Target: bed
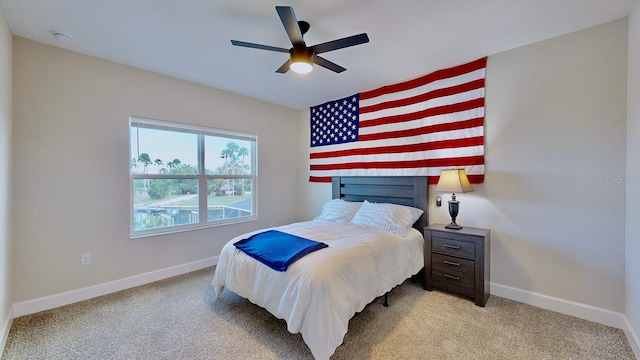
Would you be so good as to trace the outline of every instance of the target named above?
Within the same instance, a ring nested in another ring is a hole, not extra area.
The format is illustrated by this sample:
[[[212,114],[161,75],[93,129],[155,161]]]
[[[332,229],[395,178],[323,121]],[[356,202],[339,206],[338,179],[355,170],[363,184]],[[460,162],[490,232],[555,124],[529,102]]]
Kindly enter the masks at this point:
[[[264,308],[278,318],[286,320],[288,332],[300,333],[315,359],[328,359],[343,341],[350,319],[378,297],[384,296],[396,286],[418,273],[424,267],[422,230],[427,223],[427,177],[335,177],[332,182],[332,199],[326,203],[321,214],[313,220],[247,233],[230,240],[222,249],[212,282],[216,295],[225,290],[233,292]],[[309,253],[288,266],[287,271],[276,271],[235,247],[237,242],[269,230],[273,230],[327,244],[328,247]],[[403,214],[389,223],[382,220],[379,211]]]

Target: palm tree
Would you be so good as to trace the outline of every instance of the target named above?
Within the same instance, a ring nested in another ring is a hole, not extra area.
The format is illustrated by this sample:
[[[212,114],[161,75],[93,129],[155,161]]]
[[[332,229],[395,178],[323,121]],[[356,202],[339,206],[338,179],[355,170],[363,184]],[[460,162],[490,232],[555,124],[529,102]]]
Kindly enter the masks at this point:
[[[153,162],[157,165],[158,169],[158,173],[161,173],[160,166],[163,165],[163,161],[161,159],[157,159]]]
[[[221,151],[220,159],[224,158],[225,160],[225,162],[223,166],[222,165],[223,173],[229,175],[229,168],[230,168],[229,164],[229,160],[231,156],[231,153],[229,149],[225,149]]]
[[[139,162],[143,163],[144,167],[144,174],[147,174],[148,166],[152,163],[148,154],[146,153],[141,153],[138,158],[138,162]],[[144,187],[147,188],[149,187],[149,181],[148,179],[144,179]]]
[[[248,149],[245,147],[241,147],[239,150],[238,154],[243,157],[242,158],[241,164],[242,162],[241,173],[244,174],[247,167],[245,164],[245,160],[244,162],[245,156],[249,155]],[[242,181],[242,186],[241,195],[244,195],[244,184],[245,182],[243,178]]]
[[[220,158],[224,158],[225,162],[223,166],[222,165],[221,173],[227,175],[229,175],[229,169],[230,169],[229,165],[228,160],[230,156],[230,151],[229,149],[225,149],[221,151],[221,155]],[[230,187],[229,183],[229,179],[226,179],[226,183],[227,187],[226,192],[228,196],[229,194],[229,187]]]
[[[150,159],[149,155],[147,153],[143,153],[138,157],[138,161],[144,164],[144,172],[146,175],[148,165],[152,164],[152,162]]]
[[[178,166],[182,162],[178,159],[174,159],[174,160],[167,162],[166,165],[172,170]]]
[[[234,142],[229,142],[226,149],[222,150],[221,155],[227,157],[229,161],[230,167],[231,165],[232,174],[237,174],[237,167],[239,159],[240,151],[240,147]]]
[[[221,151],[221,158],[225,158],[225,167],[229,170],[231,170],[231,174],[236,174],[241,172],[238,171],[239,165],[239,157],[241,153],[241,150],[238,144],[234,142],[227,143],[227,148]],[[235,179],[232,179],[231,190],[235,189]]]
[[[240,149],[239,147],[238,154],[240,156],[242,156],[242,163],[244,166],[245,162],[245,156],[248,156],[249,154],[248,149],[245,147],[241,147]]]

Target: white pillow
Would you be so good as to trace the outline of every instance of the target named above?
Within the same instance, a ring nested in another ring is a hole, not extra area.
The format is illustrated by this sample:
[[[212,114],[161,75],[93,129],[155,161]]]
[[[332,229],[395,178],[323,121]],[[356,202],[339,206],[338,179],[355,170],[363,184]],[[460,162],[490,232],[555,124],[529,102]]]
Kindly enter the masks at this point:
[[[404,237],[415,222],[419,219],[423,212],[423,210],[412,207],[400,205],[384,203],[372,203],[365,200],[364,202],[351,221],[351,223],[367,227],[378,230],[387,231],[398,234]]]
[[[326,220],[336,222],[342,222],[349,223],[352,219],[362,204],[362,202],[353,202],[345,201],[341,199],[334,199],[325,203],[322,210],[321,214],[314,219],[317,220]]]

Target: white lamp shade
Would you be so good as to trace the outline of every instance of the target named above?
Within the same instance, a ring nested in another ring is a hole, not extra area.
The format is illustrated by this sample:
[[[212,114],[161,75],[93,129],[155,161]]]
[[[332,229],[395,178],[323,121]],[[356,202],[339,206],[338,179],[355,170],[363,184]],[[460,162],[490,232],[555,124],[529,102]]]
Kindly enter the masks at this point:
[[[435,189],[435,191],[439,192],[462,193],[473,191],[473,189],[469,181],[464,169],[449,169],[447,170],[442,170],[439,180]]]

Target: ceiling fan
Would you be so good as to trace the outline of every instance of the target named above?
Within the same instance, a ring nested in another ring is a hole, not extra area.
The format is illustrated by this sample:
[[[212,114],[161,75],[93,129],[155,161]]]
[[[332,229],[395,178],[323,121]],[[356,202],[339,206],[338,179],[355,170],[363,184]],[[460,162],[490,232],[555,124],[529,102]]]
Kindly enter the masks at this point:
[[[293,8],[288,6],[276,6],[276,10],[284,26],[290,40],[293,46],[289,49],[240,41],[235,40],[231,40],[232,45],[252,48],[286,53],[290,53],[290,59],[285,62],[281,67],[276,70],[277,73],[285,73],[290,69],[295,72],[302,73],[310,72],[313,68],[312,63],[321,66],[337,73],[343,72],[347,69],[318,55],[322,53],[365,43],[370,42],[367,34],[363,33],[307,47],[302,36],[310,29],[310,24],[305,21],[297,21]]]

